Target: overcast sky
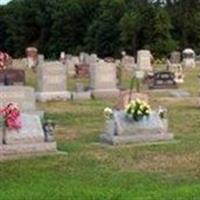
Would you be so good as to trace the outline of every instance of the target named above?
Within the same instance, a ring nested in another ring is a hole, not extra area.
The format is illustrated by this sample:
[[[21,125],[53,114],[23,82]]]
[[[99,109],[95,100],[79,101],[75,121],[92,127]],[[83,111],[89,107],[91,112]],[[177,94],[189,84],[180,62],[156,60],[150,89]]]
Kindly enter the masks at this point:
[[[0,0],[0,5],[4,5],[10,1],[12,0]]]

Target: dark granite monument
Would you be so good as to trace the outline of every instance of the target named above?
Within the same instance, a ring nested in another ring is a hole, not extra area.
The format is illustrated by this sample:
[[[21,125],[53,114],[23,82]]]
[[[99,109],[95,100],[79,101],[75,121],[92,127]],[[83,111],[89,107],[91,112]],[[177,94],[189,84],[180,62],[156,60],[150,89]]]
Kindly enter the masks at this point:
[[[159,72],[155,72],[154,74],[147,76],[145,81],[148,85],[149,89],[172,89],[177,88],[177,83],[175,81],[175,77],[174,73],[167,71],[163,71]]]

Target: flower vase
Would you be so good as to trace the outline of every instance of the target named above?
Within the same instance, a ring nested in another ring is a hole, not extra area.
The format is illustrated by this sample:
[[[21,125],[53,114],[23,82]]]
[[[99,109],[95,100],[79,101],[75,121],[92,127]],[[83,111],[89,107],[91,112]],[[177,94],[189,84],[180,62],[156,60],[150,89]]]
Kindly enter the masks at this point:
[[[0,144],[3,144],[3,140],[4,130],[4,120],[0,115]]]
[[[106,133],[108,133],[112,135],[116,134],[115,133],[115,127],[114,120],[112,119],[106,119],[105,126]]]
[[[2,131],[3,129],[2,134],[2,144],[4,144],[5,146],[7,139],[6,135],[7,137],[6,131],[7,129],[4,125],[3,127]]]

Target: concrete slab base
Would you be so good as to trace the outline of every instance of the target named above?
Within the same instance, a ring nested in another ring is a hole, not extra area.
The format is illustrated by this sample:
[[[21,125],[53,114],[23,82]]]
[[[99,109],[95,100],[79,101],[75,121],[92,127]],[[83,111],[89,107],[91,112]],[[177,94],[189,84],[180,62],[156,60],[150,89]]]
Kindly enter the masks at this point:
[[[22,158],[25,156],[31,156],[48,154],[55,153],[57,152],[56,143],[57,142],[45,143],[44,142],[42,143],[22,144],[3,145],[0,146],[0,160],[14,159],[18,158]]]
[[[36,100],[43,102],[52,101],[65,101],[71,99],[71,93],[68,91],[64,91],[62,92],[36,92],[35,94],[36,96]]]
[[[97,89],[92,91],[92,96],[95,98],[105,99],[114,98],[118,98],[120,94],[120,90],[118,89]]]
[[[128,144],[138,144],[154,142],[160,142],[173,140],[173,134],[167,133],[169,134],[163,133],[165,134],[160,134],[160,133],[158,134],[140,134],[129,136],[118,136],[107,134],[103,134],[100,136],[100,140],[103,142],[113,145]]]
[[[82,92],[72,92],[72,96],[71,94],[72,100],[87,100],[91,99],[91,91],[84,91]]]

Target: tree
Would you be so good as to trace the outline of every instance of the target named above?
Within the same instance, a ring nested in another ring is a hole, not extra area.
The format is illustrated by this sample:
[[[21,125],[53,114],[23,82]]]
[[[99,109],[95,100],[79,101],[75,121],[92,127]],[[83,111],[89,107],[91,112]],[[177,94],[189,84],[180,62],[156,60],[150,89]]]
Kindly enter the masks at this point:
[[[120,38],[120,31],[119,22],[124,13],[125,5],[125,4],[124,0],[115,0],[111,1],[107,0],[103,0],[100,5],[99,14],[98,18],[94,20],[92,24],[89,26],[87,36],[85,40],[88,43],[87,48],[90,52],[92,50],[94,51],[99,55],[103,57],[106,56],[110,56],[119,54]]]
[[[172,27],[171,23],[170,18],[167,12],[164,8],[160,8],[160,7],[158,8],[154,8],[156,9],[154,21],[153,30],[152,36],[153,38],[151,45],[152,50],[157,53],[158,56],[164,56],[176,48],[176,42],[172,39],[170,31],[171,31]]]
[[[134,12],[129,12],[131,13],[125,13],[123,17],[121,18],[120,23],[121,32],[120,37],[122,45],[122,48],[130,54],[134,54],[132,53],[135,52],[137,47],[137,39],[138,35],[139,25],[138,13]]]

